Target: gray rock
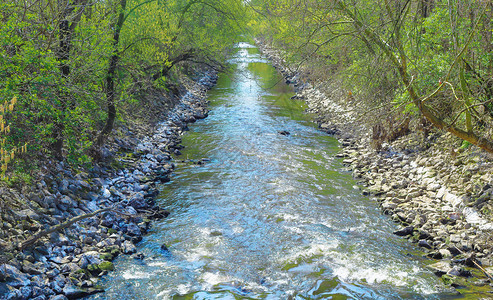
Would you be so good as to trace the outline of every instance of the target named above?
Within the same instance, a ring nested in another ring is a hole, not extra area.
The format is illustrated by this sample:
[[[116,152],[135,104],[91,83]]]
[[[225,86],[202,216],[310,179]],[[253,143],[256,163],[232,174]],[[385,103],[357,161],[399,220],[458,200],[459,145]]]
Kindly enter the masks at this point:
[[[439,262],[432,264],[428,266],[437,276],[441,276],[448,273],[448,272],[452,270],[452,268],[449,261],[440,261]]]
[[[46,274],[50,279],[54,278],[60,274],[60,271],[56,268],[55,268],[51,269],[52,270],[46,272]]]
[[[16,289],[8,292],[3,299],[10,300],[14,300],[23,299],[21,291],[17,289]]]
[[[37,275],[44,274],[46,271],[46,269],[41,269],[37,268],[34,264],[26,260],[24,260],[22,264],[22,268],[23,272],[33,275]]]
[[[404,228],[400,230],[399,230],[392,232],[396,235],[401,236],[407,236],[412,234],[414,230],[414,228],[413,226],[409,226]]]
[[[30,299],[32,295],[32,287],[28,286],[24,286],[19,289],[20,290],[22,299]]]
[[[106,188],[105,187],[102,191],[102,197],[106,199],[107,199],[111,197],[111,192]]]
[[[441,185],[435,182],[436,183],[431,183],[427,186],[427,190],[430,191],[434,192],[438,191],[441,187]]]
[[[450,242],[454,243],[458,243],[461,242],[461,238],[460,235],[456,234],[452,234],[451,236],[450,234]]]
[[[63,295],[59,294],[61,295],[56,295],[49,298],[49,300],[68,300],[68,298],[64,295]]]
[[[144,198],[144,195],[146,195],[142,192],[138,192],[131,196],[128,204],[136,209],[140,209],[147,208],[148,205],[147,204]]]
[[[77,264],[73,263],[66,263],[68,264],[64,264],[60,270],[60,272],[66,274],[74,272],[79,270],[80,268]]]
[[[137,252],[137,250],[134,244],[133,244],[129,241],[125,241],[122,245],[122,252],[125,254],[132,254]]]
[[[26,286],[30,284],[30,277],[22,272],[14,266],[6,264],[4,264],[0,266],[0,273],[2,273],[1,277],[7,278],[6,282],[11,286],[15,288],[19,288],[23,286]]]
[[[51,289],[57,293],[60,294],[63,292],[63,288],[66,284],[66,281],[64,276],[62,275],[60,275],[56,277],[49,283]]]
[[[428,242],[427,240],[419,240],[418,245],[418,246],[429,249],[432,249],[432,247]]]
[[[93,212],[99,209],[99,207],[96,202],[97,201],[91,201],[89,202],[88,202],[86,206],[89,210]]]
[[[68,285],[66,285],[63,289],[63,293],[67,298],[71,299],[80,298],[88,294],[84,291],[71,284]]]

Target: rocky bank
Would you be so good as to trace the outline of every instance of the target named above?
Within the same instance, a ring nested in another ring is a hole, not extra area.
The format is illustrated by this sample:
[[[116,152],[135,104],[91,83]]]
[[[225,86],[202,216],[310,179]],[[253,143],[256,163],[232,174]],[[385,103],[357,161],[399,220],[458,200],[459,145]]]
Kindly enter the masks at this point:
[[[338,137],[343,147],[339,155],[361,185],[353,188],[362,189],[363,194],[373,196],[381,207],[383,212],[402,225],[402,229],[393,233],[406,237],[419,246],[425,255],[439,261],[429,266],[437,276],[441,276],[445,283],[458,287],[465,285],[481,286],[492,285],[491,279],[493,260],[493,224],[491,220],[493,189],[493,161],[491,156],[474,147],[465,150],[458,147],[458,141],[446,133],[437,131],[425,138],[418,132],[413,132],[390,143],[384,143],[379,151],[372,149],[370,132],[351,110],[340,101],[327,96],[309,82],[303,72],[286,64],[282,57],[282,52],[272,48],[264,41],[256,40],[257,44],[264,55],[268,57],[285,78],[287,83],[294,86],[296,94],[292,99],[301,99],[307,102],[309,112],[316,115],[321,129]],[[470,277],[473,273],[480,276]]]
[[[168,181],[168,174],[174,169],[171,154],[179,155],[181,134],[187,129],[187,124],[207,116],[206,92],[217,82],[217,72],[207,71],[196,82],[190,82],[177,103],[168,113],[164,121],[155,126],[155,130],[133,145],[123,138],[116,139],[113,146],[124,152],[113,159],[113,166],[96,165],[86,172],[82,171],[76,174],[62,162],[54,164],[53,170],[47,170],[35,187],[26,187],[20,192],[13,189],[3,188],[0,195],[2,203],[9,203],[11,207],[1,207],[0,238],[0,299],[74,299],[102,291],[97,285],[97,278],[114,269],[111,260],[121,253],[134,255],[134,259],[142,259],[143,255],[136,252],[135,245],[150,228],[151,220],[166,217],[169,213],[156,205],[154,200],[159,193],[156,183]],[[18,245],[35,234],[78,216],[89,214],[105,208],[109,210],[74,223],[66,228],[52,233],[38,240],[33,246],[20,250]],[[167,249],[163,246],[163,255]]]

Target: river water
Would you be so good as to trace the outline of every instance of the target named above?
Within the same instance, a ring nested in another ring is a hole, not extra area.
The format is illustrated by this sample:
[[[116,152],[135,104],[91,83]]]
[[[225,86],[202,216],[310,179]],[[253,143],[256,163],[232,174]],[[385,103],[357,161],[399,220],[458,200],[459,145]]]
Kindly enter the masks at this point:
[[[375,201],[362,195],[355,187],[355,182],[335,155],[339,150],[337,140],[319,131],[304,112],[304,103],[290,99],[293,90],[284,83],[274,68],[249,44],[241,43],[231,61],[234,67],[232,71],[221,75],[217,86],[210,91],[211,111],[208,118],[192,125],[183,139],[183,155],[175,159],[177,168],[170,181],[161,187],[160,205],[171,212],[170,217],[155,223],[151,231],[137,247],[146,257],[142,262],[123,255],[115,261],[116,270],[102,280],[107,292],[92,297],[96,299],[442,299],[447,297],[440,280],[425,268],[428,262],[416,254],[417,249],[407,241],[391,234],[398,227],[380,212]],[[160,248],[164,242],[170,251],[164,253]],[[287,131],[291,135],[282,135],[280,131]],[[203,164],[192,163],[203,159]]]

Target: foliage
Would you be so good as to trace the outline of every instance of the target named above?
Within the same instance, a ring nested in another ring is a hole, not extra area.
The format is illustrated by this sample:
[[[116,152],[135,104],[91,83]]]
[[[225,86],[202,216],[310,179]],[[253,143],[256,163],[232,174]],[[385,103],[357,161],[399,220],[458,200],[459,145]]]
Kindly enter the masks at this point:
[[[417,121],[424,115],[433,125],[493,153],[493,93],[492,26],[493,6],[491,2],[478,0],[458,1],[433,0],[325,1],[319,0],[304,2],[285,0],[253,0],[248,3],[257,14],[254,24],[256,32],[285,50],[288,58],[310,69],[314,80],[322,78],[338,78],[346,90],[352,92],[357,101],[357,109],[363,115],[370,111],[377,115],[368,121],[383,119],[377,116],[391,112],[395,114],[415,113]]]
[[[0,105],[0,175],[3,180],[5,178],[5,174],[7,170],[8,165],[14,158],[17,152],[25,153],[27,147],[26,145],[22,146],[20,150],[14,147],[15,148],[8,149],[6,143],[6,139],[2,137],[10,133],[10,125],[7,125],[6,120],[6,114],[14,112],[14,107],[17,102],[17,98],[15,96],[11,101],[7,101]]]
[[[241,30],[243,19],[243,2],[238,0],[209,1],[205,0],[119,0],[99,1],[77,0],[60,1],[42,0],[32,1],[14,0],[0,2],[0,103],[17,99],[16,109],[2,112],[2,125],[8,116],[9,130],[2,130],[2,161],[6,160],[17,145],[27,145],[26,159],[38,157],[65,159],[70,163],[76,165],[88,163],[98,135],[108,120],[108,77],[113,78],[114,85],[112,89],[114,108],[124,111],[129,103],[131,107],[138,106],[142,96],[149,88],[164,87],[169,77],[162,70],[168,71],[180,61],[174,59],[184,53],[189,53],[194,55],[182,56],[183,60],[216,65],[235,41]],[[115,25],[122,13],[123,17],[119,41],[115,39]],[[111,59],[118,57],[111,69]]]

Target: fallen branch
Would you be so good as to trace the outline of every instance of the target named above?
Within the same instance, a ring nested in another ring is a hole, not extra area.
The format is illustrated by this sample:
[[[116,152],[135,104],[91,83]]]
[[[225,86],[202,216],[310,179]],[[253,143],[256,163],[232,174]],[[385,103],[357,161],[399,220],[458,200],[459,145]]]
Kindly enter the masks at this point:
[[[40,231],[21,243],[19,243],[18,248],[20,252],[27,247],[32,245],[41,238],[59,230],[66,228],[79,221],[85,219],[92,217],[100,213],[114,210],[116,208],[112,206],[113,207],[109,207],[102,209],[100,209],[91,213],[80,215],[53,226],[48,229]]]
[[[493,281],[493,276],[482,267],[478,264],[474,258],[475,257],[471,257],[471,260],[475,266],[479,268],[488,278],[488,279]],[[454,247],[462,254],[466,254],[456,246],[454,244]]]

